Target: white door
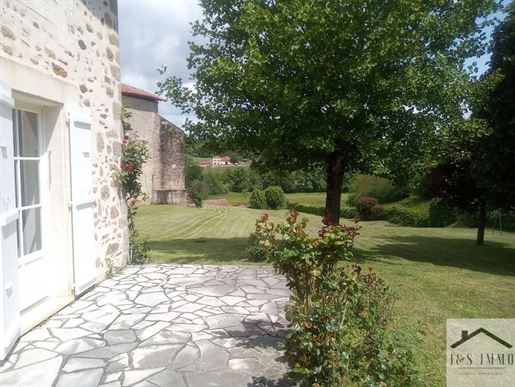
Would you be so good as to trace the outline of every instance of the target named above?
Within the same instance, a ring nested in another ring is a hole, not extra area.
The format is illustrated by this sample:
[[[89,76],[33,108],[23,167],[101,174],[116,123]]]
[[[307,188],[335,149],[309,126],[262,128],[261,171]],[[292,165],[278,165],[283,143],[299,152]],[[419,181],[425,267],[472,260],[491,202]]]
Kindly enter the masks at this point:
[[[16,206],[15,180],[13,138],[13,112],[14,102],[11,96],[11,89],[4,83],[0,81],[0,250],[1,254],[0,267],[0,360],[4,358],[18,337],[20,332],[21,321],[20,316],[18,274],[18,253],[17,226],[18,212]]]
[[[91,118],[88,109],[78,109],[70,115],[70,135],[72,198],[73,240],[74,268],[74,289],[76,296],[82,293],[96,283],[96,256],[94,234],[92,182],[92,166],[91,153],[92,149]]]
[[[30,108],[16,106],[13,116],[14,156],[14,168],[16,185],[16,207],[18,211],[17,231],[18,237],[18,252],[20,307],[22,312],[48,296],[48,276],[46,272],[48,265],[43,248],[42,223],[41,172],[41,161],[43,153],[43,147],[41,121],[41,112],[34,107]]]

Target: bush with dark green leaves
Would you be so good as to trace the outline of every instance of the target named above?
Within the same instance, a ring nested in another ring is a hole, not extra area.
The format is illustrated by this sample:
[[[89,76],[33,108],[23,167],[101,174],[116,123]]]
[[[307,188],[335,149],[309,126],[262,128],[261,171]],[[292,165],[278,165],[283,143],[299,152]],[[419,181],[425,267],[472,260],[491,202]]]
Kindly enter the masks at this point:
[[[412,212],[408,210],[396,207],[392,207],[385,210],[385,219],[391,223],[397,224],[402,226],[415,227],[429,227],[429,220],[427,215],[420,215],[416,213]]]
[[[261,178],[255,170],[248,167],[234,167],[224,169],[223,174],[223,178],[225,185],[229,191],[235,192],[252,191],[255,189],[260,189],[262,186]]]
[[[515,212],[510,212],[506,213],[495,210],[489,212],[487,216],[487,226],[496,230],[515,231]],[[466,212],[458,215],[458,223],[471,228],[477,228],[479,223],[479,217],[477,213],[470,213]]]
[[[201,181],[197,180],[193,180],[187,188],[187,193],[192,202],[194,203],[197,208],[201,208],[202,206],[203,201],[207,196],[207,190],[204,183]]]
[[[342,207],[341,210],[341,217],[345,218],[346,219],[355,219],[357,216],[357,211],[355,207]]]
[[[317,215],[322,216],[325,214],[325,206],[318,206],[310,205],[295,203],[288,203],[288,208],[294,208],[298,211],[304,213]],[[355,219],[357,215],[357,210],[353,207],[341,207],[341,217],[347,219]]]
[[[428,222],[430,227],[445,227],[455,222],[456,220],[456,210],[442,201],[437,199],[432,199],[430,203],[429,210]]]
[[[362,197],[358,199],[356,206],[357,213],[360,220],[377,220],[384,219],[384,215],[385,215],[383,207],[379,203],[377,199],[372,197]]]
[[[224,182],[223,177],[219,172],[213,169],[211,170],[207,169],[203,171],[202,180],[205,185],[207,193],[211,195],[215,194],[223,194],[229,192]]]
[[[286,198],[283,191],[281,187],[277,186],[273,186],[267,188],[264,192],[266,200],[266,205],[268,209],[277,209],[284,208],[286,204]]]
[[[291,325],[285,341],[286,349],[285,355],[291,367],[291,375],[302,380],[306,385],[325,387],[352,385],[387,386],[404,386],[417,384],[417,380],[412,353],[403,345],[403,338],[392,333],[389,329],[394,298],[385,282],[370,270],[364,274],[360,266],[345,267],[343,262],[352,260],[351,248],[360,229],[341,225],[323,225],[315,239],[306,230],[308,219],[298,220],[298,213],[292,208],[284,223],[276,224],[270,223],[266,214],[256,223],[256,233],[262,246],[267,249],[266,255],[278,272],[284,275],[292,294],[285,314]]]
[[[376,176],[358,174],[355,178],[351,186],[351,191],[355,193],[360,197],[374,197],[378,199],[379,203],[384,204],[394,202],[403,199],[407,194],[394,185],[392,181],[388,179]]]
[[[130,255],[129,259],[131,264],[143,264],[149,261],[149,257],[150,245],[148,241],[139,239],[137,236],[131,240],[131,244]]]
[[[350,193],[347,198],[346,203],[348,206],[352,207],[356,207],[357,202],[360,197],[359,194],[355,193]]]
[[[249,201],[249,205],[251,208],[258,209],[263,209],[267,208],[267,204],[265,194],[263,191],[259,190],[254,190],[251,194]]]
[[[267,256],[268,249],[263,245],[264,239],[257,233],[251,233],[247,241],[247,244],[245,252],[246,257],[252,261],[257,262],[261,262],[266,260]]]

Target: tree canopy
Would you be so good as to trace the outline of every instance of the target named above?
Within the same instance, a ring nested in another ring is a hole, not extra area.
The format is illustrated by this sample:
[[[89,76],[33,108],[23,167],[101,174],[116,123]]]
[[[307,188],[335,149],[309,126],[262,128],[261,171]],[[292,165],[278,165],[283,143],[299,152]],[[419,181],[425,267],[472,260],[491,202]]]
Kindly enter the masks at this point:
[[[181,80],[169,75],[159,85],[160,91],[185,112],[194,112],[200,121],[188,123],[187,128],[197,137],[241,150],[252,151],[257,161],[275,168],[295,169],[324,164],[327,172],[326,211],[331,222],[338,223],[343,173],[355,168],[365,168],[392,155],[409,155],[412,159],[430,157],[452,129],[460,126],[469,96],[470,75],[464,68],[465,59],[483,54],[485,44],[484,26],[492,22],[487,16],[496,9],[496,0],[449,1],[445,0],[329,0],[321,1],[203,0],[204,18],[193,25],[193,34],[200,38],[200,43],[191,43],[189,62],[195,84],[194,90],[184,87]]]
[[[511,2],[507,9],[507,16],[493,33],[491,67],[485,79],[488,83],[489,78],[495,77],[500,79],[487,95],[483,109],[476,114],[486,120],[491,133],[478,143],[475,170],[478,183],[485,192],[488,200],[492,206],[510,209],[515,205],[515,3]]]

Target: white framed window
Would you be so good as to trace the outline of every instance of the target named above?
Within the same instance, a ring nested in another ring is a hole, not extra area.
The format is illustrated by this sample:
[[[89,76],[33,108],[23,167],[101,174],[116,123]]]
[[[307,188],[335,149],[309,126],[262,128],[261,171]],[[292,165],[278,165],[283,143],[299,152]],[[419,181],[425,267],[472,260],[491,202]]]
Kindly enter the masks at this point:
[[[20,259],[27,260],[41,256],[43,248],[42,227],[41,168],[41,162],[43,151],[41,112],[35,109],[17,108],[13,109],[14,162],[15,166],[16,207],[19,213],[18,224],[18,249]]]

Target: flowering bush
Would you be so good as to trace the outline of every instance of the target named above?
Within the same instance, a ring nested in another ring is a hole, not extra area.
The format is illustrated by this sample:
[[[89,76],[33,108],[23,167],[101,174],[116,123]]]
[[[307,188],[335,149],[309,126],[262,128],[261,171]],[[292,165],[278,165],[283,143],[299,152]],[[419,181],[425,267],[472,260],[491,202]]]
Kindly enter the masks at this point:
[[[388,286],[371,270],[364,274],[360,266],[354,264],[350,269],[344,267],[343,263],[352,259],[351,249],[360,228],[341,225],[329,225],[326,221],[315,239],[306,232],[307,218],[298,220],[298,213],[292,208],[283,224],[272,224],[266,213],[257,222],[254,237],[266,251],[265,255],[272,263],[275,269],[286,277],[288,286],[292,292],[289,305],[286,310],[286,317],[291,323],[290,331],[286,338],[286,356],[290,364],[292,376],[300,378],[310,386],[379,385],[401,386],[414,384],[413,358],[411,352],[403,348],[399,337],[392,335],[387,330],[393,298]]]
[[[120,170],[116,173],[116,177],[119,182],[124,188],[127,200],[134,201],[142,200],[146,199],[146,195],[142,190],[142,186],[139,179],[142,174],[142,169],[144,164],[148,159],[149,153],[146,141],[141,140],[134,136],[131,138],[126,135],[122,143],[123,153],[122,159],[120,165]]]
[[[136,213],[138,202],[146,199],[147,195],[143,192],[141,184],[139,180],[142,174],[142,170],[144,163],[149,159],[149,153],[146,141],[141,140],[134,136],[130,137],[125,134],[122,144],[122,150],[123,152],[119,171],[114,174],[115,179],[119,182],[124,191],[128,211],[127,212],[129,235],[130,263],[145,263],[148,259],[149,246],[147,241],[138,240],[138,234],[135,228],[134,220]],[[131,130],[130,125],[127,120],[130,115],[124,110],[122,121],[125,130]]]

